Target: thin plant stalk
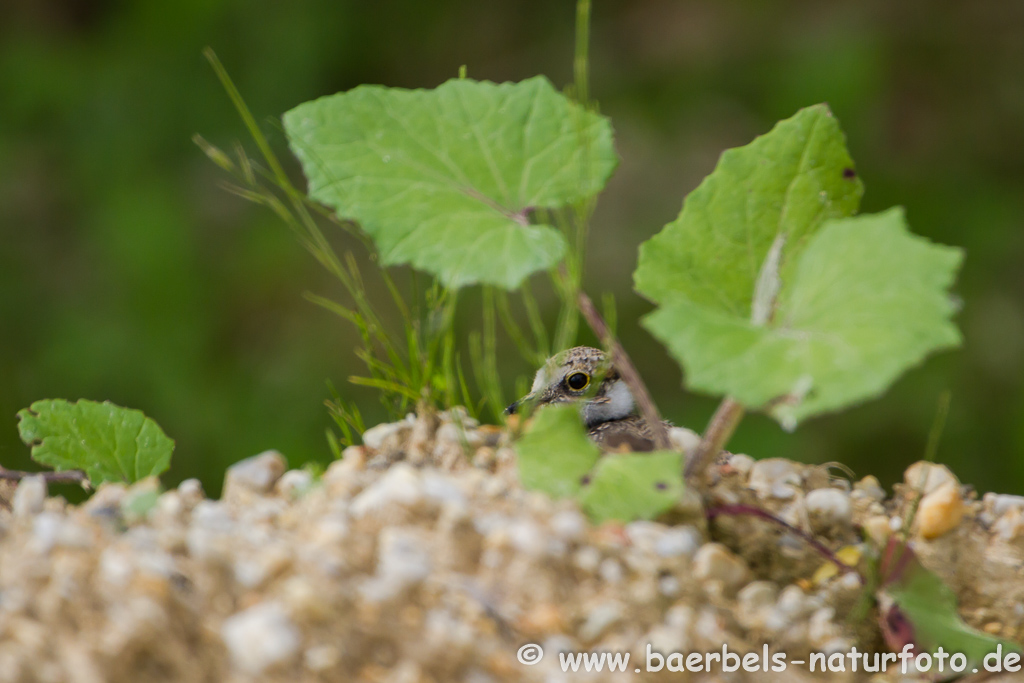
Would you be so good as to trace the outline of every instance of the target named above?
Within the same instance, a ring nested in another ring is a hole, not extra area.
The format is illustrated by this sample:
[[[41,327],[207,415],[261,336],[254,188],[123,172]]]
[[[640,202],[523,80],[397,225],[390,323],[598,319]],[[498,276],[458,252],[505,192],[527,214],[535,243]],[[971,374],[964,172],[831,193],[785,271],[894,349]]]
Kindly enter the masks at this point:
[[[719,454],[731,437],[745,413],[744,407],[732,397],[726,397],[719,405],[712,417],[699,445],[687,459],[684,469],[684,478],[689,479],[699,478]]]

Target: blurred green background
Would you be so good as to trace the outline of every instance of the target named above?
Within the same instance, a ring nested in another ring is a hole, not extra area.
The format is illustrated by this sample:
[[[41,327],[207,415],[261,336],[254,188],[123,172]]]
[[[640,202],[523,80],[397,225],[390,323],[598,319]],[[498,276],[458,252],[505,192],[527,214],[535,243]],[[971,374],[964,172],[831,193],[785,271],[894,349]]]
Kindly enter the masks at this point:
[[[0,6],[0,465],[31,467],[17,434],[15,412],[38,398],[54,397],[106,399],[146,411],[178,442],[167,484],[198,475],[216,494],[226,464],[268,448],[281,449],[293,464],[330,458],[324,437],[328,378],[364,407],[370,424],[384,416],[372,392],[348,386],[344,378],[361,369],[352,353],[355,336],[347,324],[301,299],[303,290],[338,296],[338,289],[271,215],[221,190],[222,174],[189,141],[196,131],[225,148],[247,136],[200,51],[215,48],[261,121],[303,101],[365,83],[432,88],[466,64],[472,77],[514,81],[542,72],[560,86],[571,80],[573,4],[542,2],[269,0],[5,0]],[[678,423],[702,430],[715,402],[681,391],[679,369],[635,322],[650,306],[630,290],[637,245],[677,215],[683,196],[711,171],[722,149],[744,144],[802,106],[827,100],[840,120],[867,190],[863,211],[904,204],[913,229],[935,240],[966,247],[967,258],[957,289],[963,300],[964,349],[939,355],[904,377],[883,399],[808,423],[789,436],[764,417],[746,419],[731,450],[821,462],[836,460],[890,483],[923,452],[939,394],[948,387],[954,399],[938,458],[980,489],[1024,493],[1024,6],[1017,2],[936,3],[932,0],[838,2],[641,1],[614,3],[594,0],[591,92],[614,122],[622,162],[597,208],[586,278],[591,295],[617,295],[621,335],[667,415]],[[508,347],[502,372],[509,389],[530,368]],[[466,308],[459,330],[473,328],[480,311]],[[283,148],[280,130],[264,127]],[[356,246],[337,234],[341,249]]]

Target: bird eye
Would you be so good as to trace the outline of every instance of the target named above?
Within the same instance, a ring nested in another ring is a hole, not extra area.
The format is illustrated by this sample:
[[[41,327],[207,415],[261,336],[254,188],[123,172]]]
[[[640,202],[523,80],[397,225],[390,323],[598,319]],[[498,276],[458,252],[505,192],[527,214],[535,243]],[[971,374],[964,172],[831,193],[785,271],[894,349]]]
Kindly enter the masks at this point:
[[[569,375],[566,379],[566,383],[569,388],[574,391],[580,391],[586,388],[590,381],[590,377],[585,373],[581,372],[577,372]]]

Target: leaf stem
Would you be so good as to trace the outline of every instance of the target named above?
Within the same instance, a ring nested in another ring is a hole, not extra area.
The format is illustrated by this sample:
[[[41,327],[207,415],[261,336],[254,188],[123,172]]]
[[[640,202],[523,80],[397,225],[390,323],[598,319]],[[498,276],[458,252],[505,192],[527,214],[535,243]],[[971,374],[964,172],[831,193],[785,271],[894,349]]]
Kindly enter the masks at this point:
[[[840,573],[856,573],[862,584],[865,582],[864,577],[853,567],[841,561],[834,552],[815,538],[810,534],[792,525],[767,511],[752,505],[738,504],[711,507],[706,512],[706,516],[709,521],[720,515],[733,516],[753,516],[774,523],[800,538],[821,555],[836,566]]]
[[[701,475],[722,450],[734,432],[745,412],[744,407],[738,402],[727,395],[719,405],[712,417],[699,445],[692,455],[687,459],[684,471],[684,477],[688,479]]]
[[[637,403],[643,417],[651,429],[656,449],[670,449],[671,445],[668,434],[659,412],[646,386],[625,350],[612,333],[590,298],[584,291],[578,290],[576,294],[577,303],[580,311],[590,327],[605,346],[611,350],[613,364],[618,370]]]
[[[89,480],[84,471],[75,469],[57,472],[34,472],[10,470],[0,466],[0,480],[18,481],[31,476],[42,475],[47,483],[68,483],[86,484]]]

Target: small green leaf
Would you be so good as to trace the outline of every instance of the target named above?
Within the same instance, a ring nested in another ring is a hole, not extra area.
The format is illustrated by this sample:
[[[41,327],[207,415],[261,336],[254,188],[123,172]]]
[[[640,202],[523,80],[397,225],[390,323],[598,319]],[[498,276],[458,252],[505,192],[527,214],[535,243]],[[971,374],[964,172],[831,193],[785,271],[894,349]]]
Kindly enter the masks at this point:
[[[525,488],[539,490],[557,498],[571,496],[578,491],[584,478],[590,471],[600,456],[600,450],[587,436],[582,426],[578,405],[551,405],[538,410],[531,428],[516,444],[520,479]]]
[[[120,505],[122,514],[127,524],[133,524],[145,520],[156,507],[162,490],[159,481],[154,477],[141,480],[129,489],[122,500]]]
[[[644,325],[667,345],[686,370],[688,385],[697,390],[730,395],[750,408],[769,407],[772,415],[789,428],[807,416],[835,409],[881,394],[902,372],[936,350],[956,346],[961,338],[951,319],[956,307],[947,293],[963,256],[959,249],[934,244],[909,232],[900,208],[885,213],[831,221],[806,245],[790,281],[783,283],[774,317],[762,327],[745,316],[734,315],[684,299],[674,301],[644,319]]]
[[[613,454],[604,456],[598,463],[587,484],[577,496],[582,506],[595,521],[617,520],[626,522],[638,519],[653,519],[673,506],[681,497],[684,487],[682,476],[682,453],[660,451],[646,454]]]
[[[550,226],[529,224],[529,211],[536,208],[558,208],[600,192],[617,162],[608,119],[582,109],[555,90],[547,79],[538,76],[519,83],[494,84],[465,78],[450,80],[432,91],[365,86],[303,104],[284,114],[285,131],[309,181],[309,196],[335,209],[339,216],[356,220],[374,240],[384,265],[408,263],[437,276],[450,288],[479,282],[514,289],[531,273],[553,267],[563,256],[567,243],[560,232]]]
[[[32,448],[32,459],[58,470],[83,469],[94,485],[107,481],[135,482],[148,476],[157,476],[168,468],[174,444],[154,421],[140,411],[120,407],[110,403],[81,400],[74,403],[61,399],[35,401],[30,407],[19,412],[19,432],[23,441]]]
[[[659,305],[681,300],[710,311],[750,320],[755,287],[773,243],[781,236],[784,242],[779,265],[783,282],[809,238],[828,219],[854,215],[864,189],[854,170],[842,131],[826,105],[822,104],[803,109],[748,145],[724,152],[714,171],[687,197],[678,218],[641,246],[635,278],[636,291]]]
[[[982,664],[985,655],[996,651],[997,646],[1002,645],[1004,650],[1020,652],[1020,647],[1010,641],[995,638],[968,625],[958,615],[956,595],[939,577],[922,566],[910,549],[903,549],[909,555],[904,561],[905,565],[896,580],[883,587],[883,593],[890,596],[912,627],[914,644],[930,652],[936,652],[940,645],[947,653],[964,653],[970,665]]]

